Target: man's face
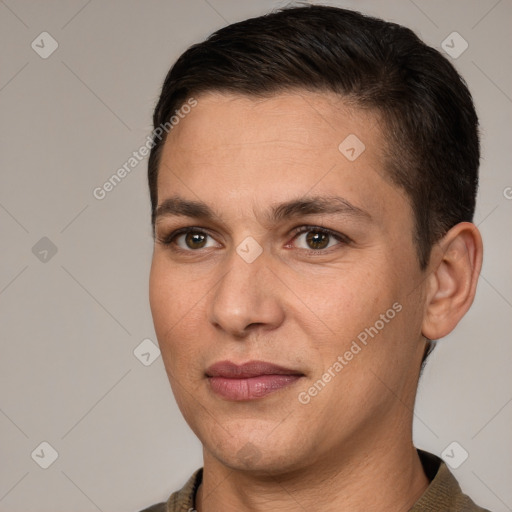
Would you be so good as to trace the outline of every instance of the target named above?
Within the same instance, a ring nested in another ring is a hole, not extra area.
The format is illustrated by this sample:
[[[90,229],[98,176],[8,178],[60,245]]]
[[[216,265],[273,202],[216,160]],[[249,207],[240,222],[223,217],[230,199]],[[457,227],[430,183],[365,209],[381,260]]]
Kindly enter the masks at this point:
[[[230,467],[274,472],[295,469],[341,456],[346,458],[403,441],[396,435],[409,429],[423,347],[421,332],[425,290],[413,238],[414,216],[405,194],[387,179],[384,169],[385,138],[375,115],[346,107],[337,96],[306,92],[288,93],[264,99],[209,93],[197,97],[198,104],[170,133],[163,150],[158,179],[158,205],[172,198],[159,212],[150,281],[150,301],[158,340],[172,389],[184,417],[204,445],[206,455]],[[208,370],[214,363],[229,361],[239,366],[257,360],[288,368],[288,375],[231,379]]]

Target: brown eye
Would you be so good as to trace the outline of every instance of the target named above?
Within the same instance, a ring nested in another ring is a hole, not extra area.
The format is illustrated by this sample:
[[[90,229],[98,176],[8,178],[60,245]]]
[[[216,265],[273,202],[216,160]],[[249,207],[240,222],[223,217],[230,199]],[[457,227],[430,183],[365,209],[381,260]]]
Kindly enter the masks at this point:
[[[203,249],[208,249],[220,246],[211,235],[204,231],[193,229],[185,229],[180,232],[172,234],[166,238],[165,244],[171,246],[175,246],[184,251],[197,251]]]
[[[190,249],[198,249],[202,248],[206,245],[207,241],[207,235],[203,233],[195,232],[190,232],[185,235],[185,242],[186,246]]]
[[[305,240],[307,244],[310,249],[319,250],[325,249],[328,245],[331,237],[328,233],[316,231],[309,231],[306,235]]]
[[[297,248],[312,251],[320,251],[325,250],[337,245],[342,245],[348,243],[349,239],[341,233],[333,232],[324,228],[312,226],[304,226],[296,235],[293,241],[293,245]]]

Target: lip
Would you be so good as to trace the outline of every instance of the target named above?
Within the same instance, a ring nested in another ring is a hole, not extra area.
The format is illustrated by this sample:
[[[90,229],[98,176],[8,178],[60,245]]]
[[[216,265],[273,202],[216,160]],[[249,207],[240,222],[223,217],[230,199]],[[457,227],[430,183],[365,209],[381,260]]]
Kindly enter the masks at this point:
[[[252,361],[239,365],[229,361],[220,361],[210,366],[205,372],[209,382],[211,390],[225,399],[235,401],[246,401],[261,398],[291,385],[305,375],[301,372],[271,363],[262,361]]]

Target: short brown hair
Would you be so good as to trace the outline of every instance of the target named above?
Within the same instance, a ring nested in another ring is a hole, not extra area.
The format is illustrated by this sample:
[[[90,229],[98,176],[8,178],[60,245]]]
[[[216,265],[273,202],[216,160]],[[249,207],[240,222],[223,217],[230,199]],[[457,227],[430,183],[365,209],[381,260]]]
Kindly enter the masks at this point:
[[[194,45],[182,54],[167,74],[153,118],[155,129],[167,122],[189,96],[210,91],[221,91],[256,96],[266,96],[297,88],[309,91],[331,91],[348,100],[351,105],[372,109],[379,113],[384,121],[390,156],[387,168],[390,179],[406,191],[415,215],[415,239],[421,269],[426,268],[432,245],[457,223],[472,220],[478,184],[479,150],[478,120],[470,93],[464,81],[449,61],[436,50],[423,43],[410,29],[353,11],[327,6],[305,6],[288,8],[227,26],[214,33],[205,41]],[[158,198],[157,181],[160,156],[165,140],[155,138],[149,159],[148,172],[153,228]]]

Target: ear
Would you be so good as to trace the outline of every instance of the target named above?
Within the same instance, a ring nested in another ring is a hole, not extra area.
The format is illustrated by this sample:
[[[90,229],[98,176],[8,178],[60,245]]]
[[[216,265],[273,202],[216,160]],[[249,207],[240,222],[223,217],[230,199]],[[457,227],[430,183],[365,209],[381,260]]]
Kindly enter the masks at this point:
[[[425,311],[422,327],[422,335],[429,339],[436,340],[449,334],[468,310],[473,301],[482,263],[483,247],[480,233],[474,224],[467,222],[463,222],[456,225],[434,246],[431,256],[430,274],[427,279]]]

